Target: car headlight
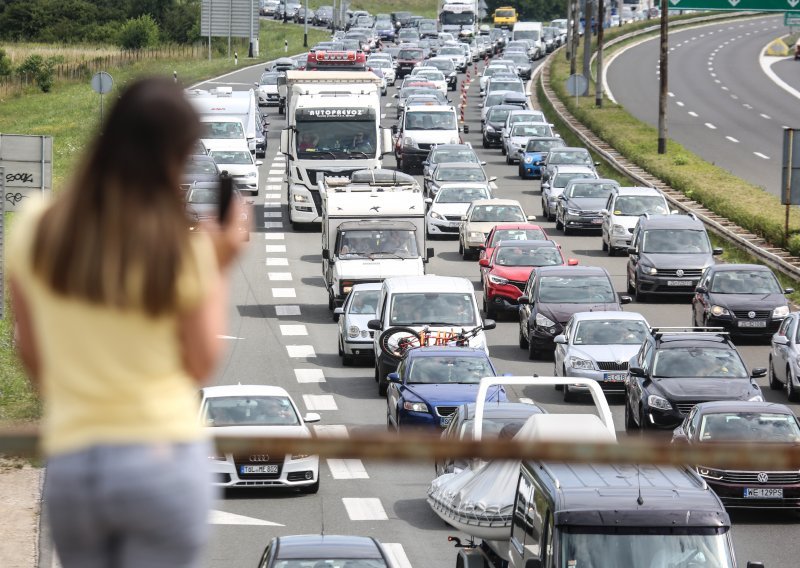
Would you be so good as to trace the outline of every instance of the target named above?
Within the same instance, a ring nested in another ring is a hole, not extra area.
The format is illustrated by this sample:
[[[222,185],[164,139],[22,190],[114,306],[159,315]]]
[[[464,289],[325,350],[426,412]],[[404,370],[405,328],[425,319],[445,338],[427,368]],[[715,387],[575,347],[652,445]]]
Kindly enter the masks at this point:
[[[449,143],[452,144],[458,144],[460,143],[459,138],[458,136],[455,136],[451,138]]]
[[[257,177],[257,172],[249,172],[245,177],[249,178],[253,178]]]
[[[580,215],[580,210],[568,208],[567,210],[567,214],[570,215],[576,216]]]
[[[431,211],[430,214],[431,218],[432,218],[443,221],[447,219],[442,215],[434,211]]]
[[[508,284],[508,279],[494,275],[489,275],[488,280],[493,283],[500,285],[504,285]]]
[[[492,133],[496,132],[496,129],[490,125],[487,124],[486,127],[486,131],[488,132],[492,132]]]
[[[612,228],[612,233],[616,235],[623,235],[627,234],[627,231],[625,227],[621,225],[615,224]]]
[[[593,370],[594,366],[593,361],[576,357],[569,357],[569,364],[573,369]]]
[[[763,402],[764,400],[762,395],[756,395],[748,399],[748,401],[755,402]]]
[[[348,329],[348,336],[351,338],[355,338],[359,336],[360,334],[360,329],[359,327],[355,325],[351,325]]]
[[[657,269],[653,266],[649,265],[645,263],[640,263],[640,267],[643,273],[646,274],[653,275],[657,274]]]
[[[672,404],[664,398],[660,396],[656,395],[649,395],[647,400],[650,407],[662,410],[672,410]]]
[[[531,164],[533,162],[533,158],[530,156],[525,156],[524,158],[524,162],[527,164]]]
[[[779,306],[774,309],[772,315],[773,318],[783,318],[789,315],[789,310],[788,306]]]
[[[721,471],[714,469],[701,466],[697,466],[697,471],[702,477],[717,480],[722,479],[723,475]]]
[[[293,194],[293,201],[296,202],[308,202],[309,200],[307,196],[306,195],[298,194],[294,193],[296,194]]]
[[[538,312],[535,319],[535,325],[542,327],[549,327],[547,328],[553,327],[557,324],[542,314]]]
[[[469,232],[468,234],[468,238],[473,239],[482,239],[484,236],[482,232]]]
[[[710,309],[710,313],[715,316],[730,315],[730,313],[727,308],[717,305],[712,305]]]
[[[403,141],[404,146],[416,146],[416,145],[415,141],[411,138],[409,137],[405,137]]]
[[[426,404],[422,402],[415,402],[405,401],[403,404],[403,408],[408,411],[420,412],[425,413],[429,413],[428,408]]]

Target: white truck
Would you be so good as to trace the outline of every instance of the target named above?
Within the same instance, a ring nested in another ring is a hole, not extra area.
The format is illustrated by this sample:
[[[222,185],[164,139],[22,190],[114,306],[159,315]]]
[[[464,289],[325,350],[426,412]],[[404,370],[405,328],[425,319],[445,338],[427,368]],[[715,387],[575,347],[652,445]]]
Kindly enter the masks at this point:
[[[322,270],[331,310],[341,306],[355,283],[380,282],[389,277],[424,275],[426,262],[433,254],[433,248],[426,248],[425,215],[425,204],[419,184],[413,177],[393,170],[377,170],[358,171],[351,177],[324,177],[319,183],[319,190],[322,197]]]
[[[259,112],[255,93],[253,89],[235,91],[229,86],[222,86],[210,90],[192,89],[186,91],[189,100],[204,122],[209,122],[216,117],[224,121],[237,120],[241,122],[250,152],[255,154],[257,150],[257,138],[263,138],[260,134],[262,120]],[[258,149],[261,158],[266,149],[265,145]],[[263,140],[261,144],[266,144]]]
[[[477,35],[476,31],[476,27],[478,20],[478,4],[476,0],[439,0],[438,18],[441,32],[451,33],[455,36],[472,36]]]
[[[322,222],[322,199],[318,187],[319,175],[348,176],[358,170],[380,168],[383,155],[392,151],[392,131],[380,127],[381,110],[380,94],[381,79],[372,73],[364,71],[287,71],[283,80],[285,86],[287,126],[281,133],[280,150],[287,158],[286,176],[290,218],[292,225]]]

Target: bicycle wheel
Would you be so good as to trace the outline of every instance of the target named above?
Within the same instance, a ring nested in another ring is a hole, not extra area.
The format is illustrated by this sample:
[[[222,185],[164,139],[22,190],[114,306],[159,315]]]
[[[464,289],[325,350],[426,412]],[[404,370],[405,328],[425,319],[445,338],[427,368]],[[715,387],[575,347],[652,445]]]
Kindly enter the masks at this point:
[[[415,329],[407,327],[390,327],[381,334],[378,342],[383,354],[391,360],[395,361],[399,361],[408,349],[420,346],[419,334]]]

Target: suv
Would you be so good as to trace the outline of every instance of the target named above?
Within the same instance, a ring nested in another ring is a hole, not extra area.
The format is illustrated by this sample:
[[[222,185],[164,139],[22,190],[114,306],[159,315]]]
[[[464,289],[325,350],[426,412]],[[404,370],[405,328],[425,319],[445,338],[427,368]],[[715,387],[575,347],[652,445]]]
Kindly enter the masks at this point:
[[[754,368],[750,373],[728,334],[715,331],[693,331],[699,328],[653,328],[635,357],[631,358],[625,383],[625,430],[650,429],[671,430],[677,428],[697,403],[721,400],[763,401],[763,395],[755,379],[766,376],[766,368]]]
[[[456,113],[453,107],[444,105],[426,105],[407,108],[403,114],[400,125],[393,125],[393,131],[398,134],[396,145],[396,156],[398,169],[406,173],[413,168],[421,168],[429,153],[431,147],[437,144],[457,144],[461,143]],[[469,132],[466,124],[463,132]]]
[[[627,268],[627,287],[629,293],[635,294],[637,301],[645,301],[650,294],[679,295],[688,295],[693,293],[705,269],[714,264],[713,256],[722,254],[722,248],[712,248],[704,226],[693,214],[685,215],[652,215],[646,214],[641,217],[634,230],[631,245],[628,249],[629,257]]]
[[[601,223],[601,230],[602,250],[608,252],[609,256],[614,256],[617,250],[626,250],[630,245],[632,234],[640,216],[646,213],[651,214],[668,214],[670,210],[665,196],[658,189],[647,187],[622,187],[614,189],[601,213],[603,219]]]
[[[402,46],[397,56],[398,68],[396,74],[397,78],[402,78],[409,74],[414,67],[419,63],[425,59],[424,50],[418,47]]]

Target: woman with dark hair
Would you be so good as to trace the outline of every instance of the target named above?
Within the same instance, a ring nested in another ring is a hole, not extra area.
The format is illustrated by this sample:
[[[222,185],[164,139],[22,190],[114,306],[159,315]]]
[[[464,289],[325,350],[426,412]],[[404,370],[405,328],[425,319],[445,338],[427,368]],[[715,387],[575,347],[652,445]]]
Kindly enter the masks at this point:
[[[43,397],[42,447],[47,459],[44,499],[56,548],[63,567],[197,567],[213,494],[207,467],[209,448],[197,419],[197,388],[205,382],[222,353],[218,335],[224,332],[227,297],[227,270],[244,245],[234,223],[224,223],[191,234],[180,187],[182,169],[200,132],[199,120],[180,88],[169,79],[152,78],[137,81],[122,92],[69,186],[50,203],[28,208],[16,222],[9,246],[8,266],[18,351],[32,382]],[[239,219],[242,205],[235,200],[227,217]]]

